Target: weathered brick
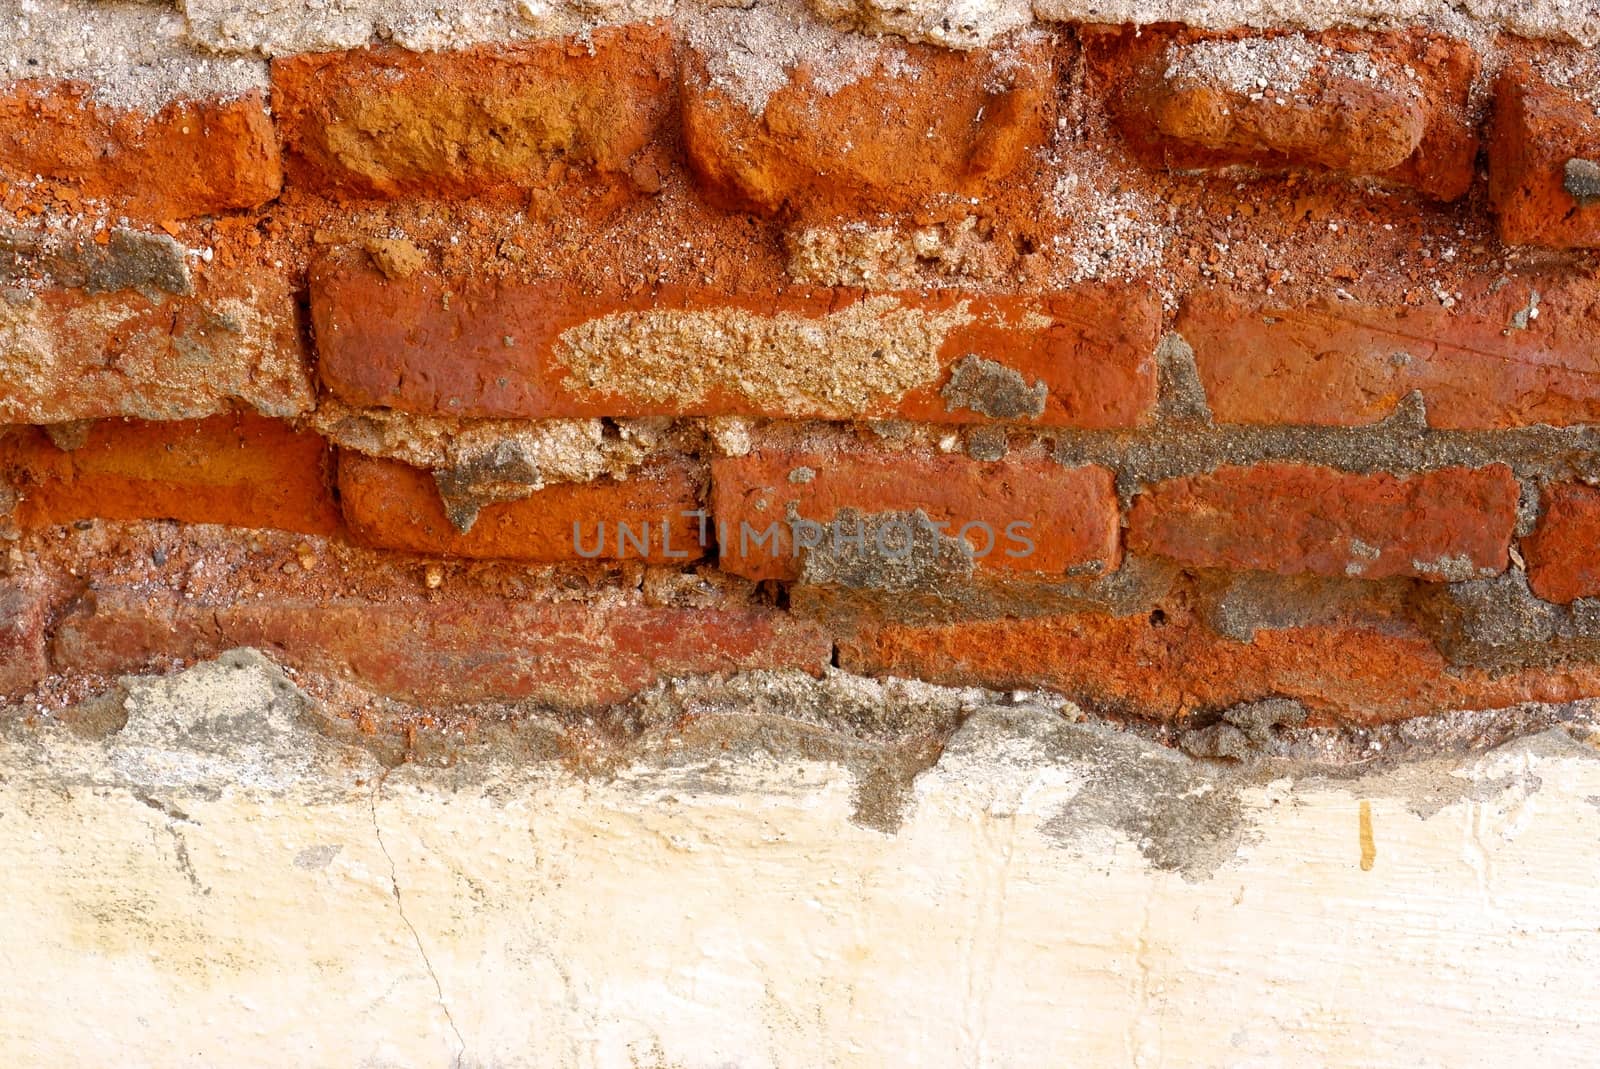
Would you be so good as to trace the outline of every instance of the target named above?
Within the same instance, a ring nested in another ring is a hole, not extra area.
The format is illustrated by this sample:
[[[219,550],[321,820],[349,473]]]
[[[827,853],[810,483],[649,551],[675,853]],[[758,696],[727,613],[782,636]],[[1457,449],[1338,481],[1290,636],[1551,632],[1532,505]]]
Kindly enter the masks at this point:
[[[684,61],[682,90],[684,137],[691,164],[712,196],[735,206],[772,214],[786,207],[819,212],[915,209],[947,196],[978,197],[1022,164],[1031,150],[1042,143],[1053,122],[1054,92],[1052,47],[1045,41],[1023,39],[995,49],[963,52],[916,45],[895,47],[878,61],[864,61],[864,75],[844,85],[834,85],[829,73],[803,61],[790,72],[786,83],[760,100],[726,88],[708,71],[706,57],[693,52]]]
[[[1495,672],[1451,666],[1425,637],[1401,630],[1332,625],[1257,631],[1252,643],[1219,637],[1176,608],[1160,614],[1125,616],[1077,614],[1023,620],[1005,619],[926,626],[889,625],[840,641],[840,664],[851,672],[921,679],[948,685],[976,685],[1000,689],[1043,687],[1064,693],[1093,709],[1141,718],[1172,719],[1270,697],[1301,700],[1320,719],[1375,723],[1454,710],[1503,708],[1525,702],[1566,702],[1600,693],[1600,667],[1589,664]]]
[[[310,599],[279,595],[271,598],[187,599],[167,591],[103,587],[91,589],[59,623],[51,647],[58,669],[114,674],[216,655],[237,645],[261,648],[289,666],[351,680],[382,695],[434,705],[487,701],[532,701],[566,709],[588,709],[623,700],[658,681],[676,676],[758,669],[800,669],[819,674],[831,656],[831,642],[817,627],[766,606],[740,600],[707,608],[648,606],[624,599],[537,601],[472,594],[427,601],[408,591],[372,590],[362,596]]]
[[[1418,34],[1329,33],[1217,38],[1181,30],[1141,30],[1089,35],[1091,60],[1110,84],[1113,113],[1137,152],[1175,171],[1245,165],[1259,170],[1310,167],[1408,184],[1442,200],[1460,197],[1471,184],[1477,143],[1467,101],[1479,65],[1473,49],[1463,41]]]
[[[1311,465],[1272,463],[1246,467],[1223,466],[1212,473],[1168,480],[1151,486],[1136,496],[1127,521],[1129,551],[1155,554],[1195,566],[1376,579],[1401,576],[1440,580],[1464,580],[1498,574],[1507,568],[1520,488],[1509,467],[1499,464],[1477,469],[1451,468],[1414,475],[1353,474]]]
[[[525,499],[483,504],[464,531],[453,524],[433,474],[401,462],[341,451],[338,480],[344,515],[355,538],[371,546],[430,554],[556,562],[586,559],[625,559],[664,563],[703,557],[699,495],[693,470],[682,462],[651,464],[631,474],[626,480],[604,479],[586,483],[560,483],[529,491]]]
[[[1112,473],[1098,466],[1065,467],[1049,459],[1012,457],[996,462],[980,462],[962,456],[847,453],[826,454],[783,451],[714,460],[712,503],[723,569],[753,579],[793,579],[800,574],[808,540],[814,545],[818,533],[790,521],[797,517],[824,526],[817,552],[850,552],[849,541],[858,530],[866,535],[866,552],[890,561],[906,556],[905,531],[885,531],[880,545],[872,521],[892,516],[906,518],[919,509],[947,538],[965,537],[981,568],[1042,574],[1091,574],[1114,570],[1120,565],[1119,516]],[[840,512],[853,509],[860,527]],[[762,541],[772,526],[772,541]]]
[[[1571,483],[1550,486],[1543,493],[1543,512],[1532,534],[1523,540],[1522,549],[1527,565],[1529,584],[1538,597],[1565,604],[1578,598],[1600,596],[1600,488]]]
[[[310,409],[313,398],[292,286],[281,273],[257,269],[213,270],[195,280],[193,295],[162,292],[152,286],[97,293],[61,286],[0,291],[0,422],[51,423],[122,416],[158,420],[201,418],[246,405],[273,417],[292,417]]]
[[[1421,393],[1430,426],[1449,429],[1497,429],[1537,424],[1568,425],[1600,419],[1600,353],[1592,342],[1600,331],[1600,280],[1578,276],[1497,276],[1468,283],[1452,310],[1433,304],[1420,307],[1325,298],[1306,301],[1264,300],[1214,290],[1194,293],[1185,302],[1174,327],[1193,348],[1199,375],[1215,418],[1223,423],[1355,426],[1381,421],[1413,390]]]
[[[1498,80],[1489,145],[1490,202],[1497,216],[1500,236],[1506,243],[1571,248],[1600,246],[1600,108],[1577,93],[1551,84],[1526,62],[1507,67]]]
[[[11,696],[27,691],[47,677],[50,672],[46,632],[49,604],[43,584],[33,580],[0,577],[0,697]]]
[[[252,414],[218,416],[198,421],[156,422],[102,421],[80,429],[82,441],[69,450],[59,448],[40,430],[31,430],[0,442],[0,476],[8,477],[20,496],[15,515],[23,527],[54,526],[82,519],[162,519],[328,534],[339,527],[339,512],[331,494],[329,450],[322,438]]]
[[[1155,403],[1159,306],[1152,294],[1130,286],[1087,285],[1043,298],[981,297],[949,293],[868,296],[847,290],[790,290],[764,297],[667,288],[630,294],[586,295],[563,283],[529,284],[440,279],[429,272],[391,281],[362,256],[343,255],[312,271],[311,306],[323,383],[347,404],[459,416],[532,418],[738,415],[840,419],[899,418],[946,422],[1002,420],[1091,428],[1132,427],[1147,420]]]
[[[637,174],[647,186],[659,182],[654,163],[643,158],[672,106],[675,78],[671,34],[665,25],[641,25],[593,30],[582,38],[424,54],[397,48],[289,56],[272,63],[273,99],[291,184],[361,196],[456,193],[511,194],[552,184],[552,174],[572,165],[610,174]]]
[[[283,184],[278,146],[262,93],[256,90],[235,98],[174,101],[153,114],[96,103],[82,83],[53,80],[25,80],[0,87],[0,178],[31,183],[40,177],[67,185],[78,197],[101,199],[139,217],[162,221],[255,207],[275,197]]]

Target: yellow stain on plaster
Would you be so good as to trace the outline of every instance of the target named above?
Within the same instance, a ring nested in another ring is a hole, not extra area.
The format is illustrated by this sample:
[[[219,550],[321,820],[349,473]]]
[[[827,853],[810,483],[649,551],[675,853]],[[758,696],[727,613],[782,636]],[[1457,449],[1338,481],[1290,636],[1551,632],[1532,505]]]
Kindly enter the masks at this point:
[[[1376,852],[1373,830],[1371,803],[1363,799],[1359,804],[1359,818],[1360,868],[1364,871],[1369,871],[1373,868]]]

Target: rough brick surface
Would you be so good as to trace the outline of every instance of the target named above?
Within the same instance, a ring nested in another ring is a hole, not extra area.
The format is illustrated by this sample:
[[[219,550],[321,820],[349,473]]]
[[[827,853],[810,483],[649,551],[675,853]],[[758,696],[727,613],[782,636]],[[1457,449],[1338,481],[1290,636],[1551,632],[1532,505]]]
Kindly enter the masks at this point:
[[[1459,197],[1471,184],[1478,141],[1469,117],[1469,93],[1478,68],[1477,56],[1466,42],[1422,35],[1333,33],[1212,39],[1181,31],[1090,34],[1092,60],[1114,86],[1112,99],[1124,133],[1139,153],[1177,171],[1242,165],[1262,169],[1310,167],[1404,183],[1444,200]]]
[[[253,92],[233,99],[178,101],[150,114],[113,108],[92,101],[83,85],[70,82],[39,80],[0,85],[0,176],[16,183],[42,178],[63,184],[69,196],[101,200],[146,219],[175,219],[254,207],[278,195],[282,181],[277,141],[260,92]]]
[[[1520,489],[1509,467],[1500,465],[1479,469],[1454,468],[1401,477],[1382,473],[1359,475],[1308,465],[1276,463],[1245,467],[1220,467],[1213,473],[1159,482],[1138,495],[1129,513],[1128,545],[1132,552],[1147,552],[1197,566],[1374,579],[1401,576],[1440,580],[1462,580],[1493,575],[1506,570]]]
[[[657,681],[675,676],[765,668],[797,668],[819,674],[831,656],[831,644],[816,627],[764,606],[734,603],[723,607],[687,608],[576,600],[542,602],[480,596],[428,601],[386,590],[370,597],[208,601],[120,588],[91,589],[59,624],[51,646],[58,667],[111,674],[214,655],[241,644],[261,648],[285,664],[350,680],[384,695],[439,706],[462,702],[530,700],[565,709],[588,709],[623,700]]]
[[[68,287],[10,291],[0,302],[0,422],[51,423],[122,416],[160,420],[200,418],[244,405],[271,416],[292,417],[310,409],[313,399],[294,293],[288,278],[271,270],[216,271],[198,281],[193,296],[161,292],[149,286],[93,294]]]
[[[165,423],[104,421],[68,431],[82,440],[63,450],[37,430],[0,440],[0,475],[8,478],[19,495],[16,517],[24,527],[52,526],[87,518],[124,519],[166,519],[324,534],[339,528],[339,514],[331,492],[329,448],[318,435],[295,431],[282,422],[247,414]]]
[[[363,256],[327,261],[312,274],[312,309],[323,381],[336,396],[351,404],[457,416],[515,417],[760,415],[781,418],[910,418],[942,422],[1009,421],[1093,428],[1130,427],[1147,419],[1155,403],[1159,307],[1152,295],[1132,287],[1088,285],[1040,299],[974,297],[957,294],[865,296],[851,290],[791,291],[764,299],[674,288],[598,297],[558,283],[523,285],[440,279],[428,274],[390,281]],[[956,366],[971,359],[957,388],[950,389]]]
[[[920,509],[944,537],[966,539],[981,569],[1061,575],[1069,571],[1093,574],[1115,570],[1120,563],[1119,518],[1112,474],[1100,466],[1065,467],[1051,460],[1014,457],[992,463],[951,456],[774,452],[713,461],[713,510],[723,569],[754,579],[792,579],[799,575],[807,554],[852,552],[848,540],[859,530],[867,534],[867,554],[888,565],[906,554],[904,536],[889,530],[880,544],[871,521],[889,514],[904,517]],[[795,517],[825,526],[821,535],[792,522]],[[861,526],[840,513],[852,509]],[[772,541],[761,539],[772,526]]]
[[[1224,423],[1353,426],[1381,421],[1412,391],[1421,392],[1430,426],[1454,429],[1494,429],[1539,424],[1570,425],[1600,418],[1600,355],[1592,341],[1600,332],[1600,282],[1582,277],[1499,277],[1479,280],[1450,310],[1431,300],[1419,306],[1348,301],[1330,297],[1308,302],[1280,302],[1210,290],[1188,297],[1175,327],[1194,350],[1197,368],[1215,419]]]
[[[0,697],[13,695],[26,691],[47,677],[50,671],[45,629],[50,604],[39,583],[6,577],[0,579]]]
[[[1532,534],[1522,542],[1522,550],[1526,559],[1530,586],[1541,597],[1554,602],[1567,603],[1578,598],[1600,596],[1600,489],[1580,484],[1559,484],[1548,488],[1542,494],[1543,512]]]
[[[291,184],[364,196],[453,193],[507,194],[553,185],[567,166],[635,177],[646,189],[659,184],[658,161],[646,155],[672,102],[674,75],[670,32],[658,25],[595,30],[581,41],[566,39],[507,47],[420,54],[397,49],[301,55],[273,61],[273,93]]]
[[[656,465],[636,471],[627,479],[551,485],[529,491],[525,499],[485,504],[464,531],[453,524],[432,473],[399,462],[342,451],[339,461],[339,486],[343,512],[355,538],[371,546],[430,554],[554,562],[594,559],[680,563],[703,557],[696,474],[681,462]]]
[[[682,91],[684,136],[690,162],[708,190],[730,205],[771,213],[787,207],[814,212],[891,210],[929,206],[947,198],[981,196],[993,183],[1019,167],[1050,130],[1054,107],[1052,46],[1040,41],[1014,44],[1001,55],[989,51],[955,52],[911,45],[884,56],[869,75],[839,87],[806,62],[789,72],[789,80],[756,107],[719,87],[708,75],[702,58],[692,55],[685,61]]]
[[[1497,82],[1494,120],[1489,144],[1490,196],[1502,239],[1508,243],[1573,248],[1600,246],[1600,115],[1591,101],[1551,84],[1523,62],[1507,69]]]
[[[951,685],[982,685],[1001,689],[1043,687],[1061,691],[1097,710],[1140,717],[1173,718],[1273,697],[1295,698],[1322,717],[1372,723],[1447,710],[1500,708],[1526,701],[1563,702],[1594,693],[1600,685],[1600,668],[1589,665],[1495,673],[1451,667],[1424,637],[1360,627],[1316,626],[1259,631],[1250,643],[1222,638],[1180,615],[1126,616],[1075,614],[1026,620],[993,620],[924,627],[892,625],[841,642],[841,666],[859,673],[919,678]]]

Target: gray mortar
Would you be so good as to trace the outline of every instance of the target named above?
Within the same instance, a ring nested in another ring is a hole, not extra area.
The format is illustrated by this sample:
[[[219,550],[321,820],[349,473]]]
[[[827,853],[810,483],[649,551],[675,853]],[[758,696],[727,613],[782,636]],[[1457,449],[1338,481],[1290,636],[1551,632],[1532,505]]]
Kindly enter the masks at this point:
[[[0,285],[23,287],[39,283],[78,288],[92,294],[130,289],[148,293],[165,293],[187,296],[194,292],[184,247],[167,235],[121,227],[109,229],[102,246],[90,232],[0,227]]]
[[[1515,570],[1494,578],[1436,586],[1419,585],[1412,594],[1419,608],[1417,619],[1430,633],[1435,644],[1454,665],[1469,665],[1495,671],[1510,671],[1520,667],[1558,664],[1568,660],[1600,660],[1600,599],[1580,599],[1566,606],[1544,602],[1530,591],[1525,573]]]
[[[972,548],[964,539],[941,534],[924,511],[867,513],[846,507],[834,518],[832,531],[845,530],[852,538],[836,539],[826,532],[819,546],[800,548],[801,582],[896,594],[918,594],[970,581],[976,568]],[[865,545],[856,546],[853,535],[859,530]]]
[[[1564,168],[1564,188],[1580,206],[1588,206],[1600,202],[1600,162],[1584,159],[1575,158],[1568,160]]]
[[[471,530],[482,508],[492,504],[526,499],[544,485],[541,471],[531,452],[515,439],[507,439],[497,443],[490,452],[459,465],[434,470],[434,478],[448,517],[455,528],[464,534]]]
[[[1195,585],[1201,597],[1201,616],[1216,633],[1240,642],[1252,643],[1258,630],[1278,630],[1336,622],[1343,619],[1391,616],[1408,620],[1412,614],[1409,600],[1416,582],[1405,580],[1367,580],[1310,576],[1281,576],[1267,573],[1219,571],[1200,574]]]
[[[948,412],[971,411],[997,420],[1020,420],[1040,417],[1045,412],[1048,394],[1047,386],[1042,381],[1029,385],[1020,373],[1002,364],[970,353],[954,365],[950,380],[941,391]]]
[[[1179,568],[1170,562],[1127,556],[1118,570],[1102,575],[1059,578],[1022,575],[997,576],[993,572],[972,568],[966,543],[930,531],[918,535],[910,558],[895,560],[872,552],[860,553],[846,544],[838,552],[828,545],[802,552],[800,579],[790,587],[790,608],[796,613],[828,620],[832,625],[847,629],[857,620],[881,620],[917,625],[1008,617],[1020,619],[1078,612],[1101,612],[1119,616],[1149,613],[1170,593]],[[913,520],[917,514],[889,513],[861,515],[862,526],[870,532],[883,524]]]

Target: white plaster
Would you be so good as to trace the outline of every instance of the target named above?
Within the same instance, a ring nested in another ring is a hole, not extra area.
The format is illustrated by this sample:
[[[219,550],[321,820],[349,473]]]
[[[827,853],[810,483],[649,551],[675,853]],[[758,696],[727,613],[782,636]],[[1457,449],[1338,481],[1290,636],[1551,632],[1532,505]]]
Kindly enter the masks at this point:
[[[1042,707],[979,708],[916,787],[902,827],[891,835],[853,823],[850,774],[830,762],[751,756],[640,763],[613,778],[581,779],[554,766],[401,767],[382,778],[369,756],[310,736],[249,663],[232,669],[248,694],[218,701],[225,718],[168,715],[147,689],[118,741],[13,731],[0,754],[0,962],[0,1064],[19,1065],[216,1066],[1300,1066],[1588,1064],[1599,1036],[1588,998],[1600,951],[1592,891],[1600,850],[1600,760],[1569,728],[1522,740],[1481,756],[1343,780],[1277,780],[1238,790],[1240,835],[1207,875],[1158,867],[1107,807],[1106,784],[1194,770],[1187,758]],[[262,709],[237,778],[212,765],[175,778],[150,753],[235,730],[250,699]],[[1360,867],[1360,802],[1372,811],[1374,863]],[[185,703],[218,681],[209,678],[170,692]],[[270,738],[293,759],[267,758]],[[117,760],[131,746],[148,760]]]

